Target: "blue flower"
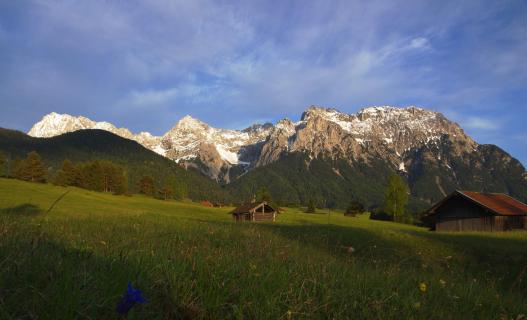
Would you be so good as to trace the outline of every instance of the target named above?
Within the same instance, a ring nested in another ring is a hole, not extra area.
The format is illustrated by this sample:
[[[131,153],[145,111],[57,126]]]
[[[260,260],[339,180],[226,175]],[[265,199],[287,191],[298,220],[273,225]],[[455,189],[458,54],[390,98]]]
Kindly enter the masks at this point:
[[[126,315],[133,306],[137,303],[141,304],[146,302],[142,295],[142,292],[138,289],[134,289],[131,283],[129,283],[126,291],[118,303],[116,311],[122,315]]]

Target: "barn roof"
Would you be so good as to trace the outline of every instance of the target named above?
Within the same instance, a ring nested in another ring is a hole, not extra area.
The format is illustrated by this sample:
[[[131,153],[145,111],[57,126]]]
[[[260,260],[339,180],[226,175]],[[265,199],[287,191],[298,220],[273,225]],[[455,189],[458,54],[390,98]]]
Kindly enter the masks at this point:
[[[438,203],[428,210],[428,214],[431,215],[435,214],[436,209],[440,207],[453,196],[460,195],[469,200],[489,210],[497,215],[510,216],[527,216],[527,205],[505,194],[499,193],[484,193],[469,191],[459,191],[459,189]]]
[[[234,209],[231,213],[235,214],[246,213],[250,212],[252,210],[261,206],[262,205],[266,205],[272,208],[267,202],[256,202],[254,203],[246,203]],[[274,208],[272,209],[276,211]]]

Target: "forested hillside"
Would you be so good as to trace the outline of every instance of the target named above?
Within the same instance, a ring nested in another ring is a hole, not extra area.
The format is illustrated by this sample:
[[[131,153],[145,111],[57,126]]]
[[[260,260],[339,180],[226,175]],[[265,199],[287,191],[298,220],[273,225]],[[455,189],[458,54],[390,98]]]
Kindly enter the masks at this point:
[[[146,176],[152,177],[157,188],[161,188],[167,184],[174,185],[185,190],[187,197],[194,200],[208,199],[213,201],[230,202],[237,200],[227,194],[218,184],[197,172],[190,170],[186,170],[174,162],[159,155],[145,148],[136,142],[131,140],[125,139],[103,130],[82,130],[50,138],[35,138],[18,131],[0,128],[0,152],[4,153],[6,158],[4,170],[9,170],[10,165],[17,159],[25,158],[29,152],[36,151],[42,158],[48,172],[48,176],[51,180],[61,167],[64,160],[68,159],[75,163],[89,162],[95,160],[107,160],[124,168],[128,181],[128,189],[132,192],[137,192],[139,188],[139,181]]]

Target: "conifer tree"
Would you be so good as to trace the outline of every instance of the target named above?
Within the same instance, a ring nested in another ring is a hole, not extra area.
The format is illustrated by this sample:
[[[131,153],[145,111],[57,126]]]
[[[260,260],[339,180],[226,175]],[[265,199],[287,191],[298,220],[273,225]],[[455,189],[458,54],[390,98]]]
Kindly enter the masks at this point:
[[[149,176],[144,176],[140,179],[139,184],[139,193],[151,196],[153,195],[155,191],[154,182],[153,178]]]
[[[87,188],[86,178],[85,173],[84,167],[86,167],[82,164],[77,164],[79,165],[74,166],[74,171],[73,176],[74,174],[73,184],[71,185],[76,186],[82,188]]]
[[[402,221],[405,211],[408,200],[409,189],[407,185],[403,179],[399,175],[390,175],[387,188],[385,192],[385,197],[384,206],[385,212],[392,216],[394,221]]]
[[[57,185],[66,186],[76,185],[75,184],[75,182],[77,175],[76,169],[72,162],[68,159],[64,159],[61,169],[58,171],[53,183]]]
[[[37,152],[33,151],[28,154],[26,159],[22,161],[19,170],[18,174],[20,179],[28,181],[37,182],[46,182],[46,169],[45,169],[40,156]]]
[[[111,164],[109,178],[110,176],[110,180],[109,191],[107,192],[111,192],[115,194],[125,194],[127,191],[127,178],[125,172],[123,168],[117,165],[113,164]]]
[[[65,177],[66,185],[73,185],[75,181],[77,174],[76,168],[73,164],[69,159],[65,159],[64,161],[61,169],[64,173]]]
[[[56,174],[54,178],[50,181],[55,185],[62,186],[67,186],[66,179],[64,173],[61,169],[59,169]]]
[[[83,166],[83,172],[85,184],[85,188],[95,191],[104,191],[105,187],[104,176],[103,169],[100,162],[97,159]]]
[[[165,185],[164,187],[159,190],[160,195],[163,200],[167,200],[167,199],[171,198],[172,194],[173,194],[173,190],[171,186],[169,185]]]

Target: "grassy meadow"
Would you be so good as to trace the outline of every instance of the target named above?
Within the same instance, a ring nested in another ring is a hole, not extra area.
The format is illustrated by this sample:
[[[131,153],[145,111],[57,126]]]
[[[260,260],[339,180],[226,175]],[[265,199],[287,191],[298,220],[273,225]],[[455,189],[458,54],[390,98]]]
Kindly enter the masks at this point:
[[[118,319],[115,308],[129,281],[142,291],[148,303],[135,306],[128,315],[128,319],[219,319],[300,319],[304,318],[343,319],[523,319],[527,313],[527,232],[443,234],[412,226],[369,220],[367,216],[352,218],[337,212],[329,214],[306,214],[298,209],[287,208],[275,223],[234,223],[228,213],[230,208],[206,208],[194,203],[157,200],[141,196],[116,196],[79,189],[0,179],[0,319]],[[64,192],[68,193],[49,210]]]

